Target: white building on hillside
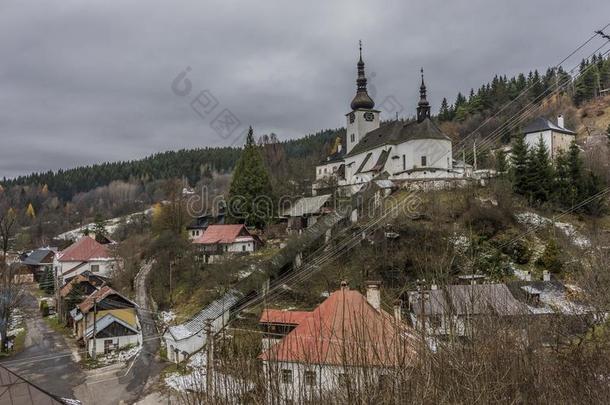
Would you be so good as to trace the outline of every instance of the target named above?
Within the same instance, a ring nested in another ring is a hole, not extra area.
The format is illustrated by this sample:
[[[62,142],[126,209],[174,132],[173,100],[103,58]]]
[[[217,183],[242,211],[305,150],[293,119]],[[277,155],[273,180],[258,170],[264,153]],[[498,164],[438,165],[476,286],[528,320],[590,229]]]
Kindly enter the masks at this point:
[[[462,173],[453,169],[452,150],[452,140],[431,120],[429,103],[426,97],[427,92],[422,70],[422,79],[420,89],[420,99],[417,109],[417,118],[413,121],[396,120],[383,125],[380,124],[380,111],[375,109],[375,103],[367,92],[367,81],[364,71],[364,64],[361,53],[358,65],[357,92],[351,103],[352,111],[346,114],[346,138],[337,140],[330,156],[316,167],[316,182],[313,187],[313,194],[331,184],[345,187],[352,192],[357,191],[362,185],[378,177],[394,180],[449,179],[464,177]]]
[[[564,118],[560,114],[557,119],[557,124],[552,123],[550,120],[543,117],[538,117],[527,125],[524,130],[526,144],[531,148],[536,147],[541,139],[542,139],[550,155],[553,160],[557,158],[561,151],[567,152],[572,142],[575,141],[576,136],[575,132],[564,127]]]
[[[111,277],[113,272],[118,268],[118,260],[109,247],[114,243],[101,244],[92,237],[88,236],[84,236],[64,250],[55,255],[53,263],[54,269],[57,275],[61,277],[62,285],[69,279],[87,271],[99,276],[106,277]]]
[[[192,319],[184,323],[168,327],[163,337],[166,346],[168,359],[173,362],[178,363],[184,360],[194,353],[202,349],[206,342],[206,334],[204,328],[207,321],[211,319],[213,333],[218,332],[229,320],[231,308],[239,301],[241,294],[236,291],[229,291],[222,297],[212,302]]]

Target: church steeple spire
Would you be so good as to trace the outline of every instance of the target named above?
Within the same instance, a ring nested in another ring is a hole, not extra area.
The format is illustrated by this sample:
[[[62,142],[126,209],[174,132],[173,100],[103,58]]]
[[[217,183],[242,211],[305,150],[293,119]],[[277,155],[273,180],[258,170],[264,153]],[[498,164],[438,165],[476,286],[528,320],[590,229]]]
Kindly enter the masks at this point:
[[[365,66],[362,56],[362,41],[359,41],[359,60],[357,64],[357,68],[358,74],[356,84],[357,82],[357,91],[355,96],[351,103],[352,110],[365,109],[372,109],[375,104],[371,97],[368,95],[367,88],[367,81],[364,68]]]
[[[426,97],[427,89],[424,80],[424,75],[423,68],[421,68],[421,77],[420,96],[420,100],[418,104],[417,111],[417,123],[423,122],[425,118],[430,118],[430,109],[431,109]]]

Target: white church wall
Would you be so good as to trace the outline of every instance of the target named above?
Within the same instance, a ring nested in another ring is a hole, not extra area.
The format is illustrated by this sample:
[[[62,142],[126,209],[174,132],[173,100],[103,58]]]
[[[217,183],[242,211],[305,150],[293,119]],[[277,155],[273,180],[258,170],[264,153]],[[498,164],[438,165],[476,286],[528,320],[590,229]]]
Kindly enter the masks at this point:
[[[389,173],[394,174],[403,172],[407,170],[417,169],[425,167],[447,169],[451,169],[452,165],[452,146],[451,141],[447,140],[429,139],[421,139],[406,142],[395,146],[391,153],[390,159],[392,167]],[[425,157],[426,165],[422,166],[422,157]]]

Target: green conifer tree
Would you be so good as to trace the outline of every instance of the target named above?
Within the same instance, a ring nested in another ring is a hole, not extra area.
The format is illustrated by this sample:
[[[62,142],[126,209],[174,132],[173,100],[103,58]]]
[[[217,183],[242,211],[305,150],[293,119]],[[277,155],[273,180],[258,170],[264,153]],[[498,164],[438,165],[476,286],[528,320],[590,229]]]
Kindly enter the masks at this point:
[[[248,225],[264,228],[273,213],[273,200],[272,189],[269,175],[258,148],[255,143],[252,129],[250,126],[245,146],[235,168],[229,193],[228,216],[232,222],[244,222]]]
[[[528,195],[528,149],[524,135],[520,134],[516,138],[512,148],[511,165],[512,169],[511,172],[513,183],[513,188],[516,194]]]

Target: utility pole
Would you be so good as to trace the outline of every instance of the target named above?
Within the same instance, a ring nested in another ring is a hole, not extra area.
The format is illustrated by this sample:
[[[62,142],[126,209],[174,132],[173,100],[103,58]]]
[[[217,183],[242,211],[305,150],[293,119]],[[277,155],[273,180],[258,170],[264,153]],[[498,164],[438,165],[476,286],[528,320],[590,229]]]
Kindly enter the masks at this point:
[[[60,288],[60,278],[59,273],[57,269],[53,269],[54,279],[55,298],[56,302],[56,311],[58,318],[60,322],[64,322],[64,316],[62,307],[61,303]]]
[[[212,319],[207,319],[205,322],[205,326],[204,328],[206,335],[207,356],[206,361],[206,394],[210,402],[214,398],[213,381],[213,349],[214,351],[213,344],[212,323]]]
[[[93,341],[93,352],[92,357],[95,361],[97,355],[96,350],[96,322],[97,304],[97,300],[98,299],[94,298],[94,303],[93,308],[94,306],[93,317],[93,331],[92,335]]]
[[[477,159],[476,142],[476,134],[474,139],[473,146],[473,168],[475,172],[477,169]]]

